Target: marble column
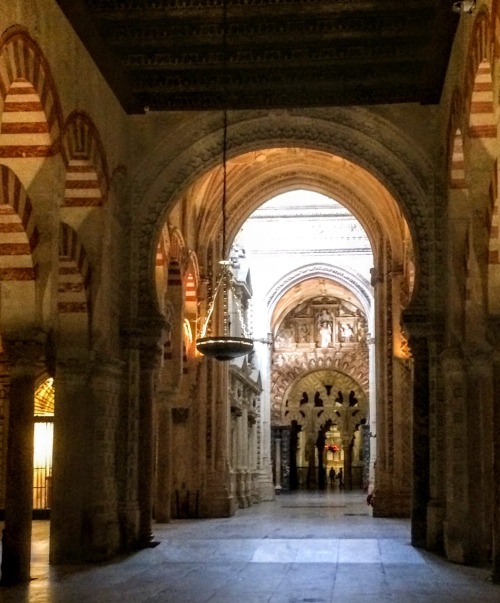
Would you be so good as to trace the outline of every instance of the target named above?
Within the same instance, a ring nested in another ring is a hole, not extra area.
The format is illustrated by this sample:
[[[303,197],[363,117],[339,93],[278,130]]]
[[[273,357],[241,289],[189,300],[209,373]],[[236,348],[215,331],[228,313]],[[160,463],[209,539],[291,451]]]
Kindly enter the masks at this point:
[[[9,419],[6,480],[5,509],[5,520],[2,541],[1,584],[10,585],[30,581],[30,569],[33,488],[34,406],[35,379],[38,361],[42,358],[43,350],[42,342],[28,340],[24,341],[4,341],[10,368]]]
[[[160,342],[160,332],[157,336],[153,334],[141,337],[140,354],[139,412],[138,480],[139,528],[138,543],[139,547],[151,546],[153,538],[152,529],[153,491],[154,449],[154,435],[153,412],[154,387],[155,377],[159,368],[162,349]]]

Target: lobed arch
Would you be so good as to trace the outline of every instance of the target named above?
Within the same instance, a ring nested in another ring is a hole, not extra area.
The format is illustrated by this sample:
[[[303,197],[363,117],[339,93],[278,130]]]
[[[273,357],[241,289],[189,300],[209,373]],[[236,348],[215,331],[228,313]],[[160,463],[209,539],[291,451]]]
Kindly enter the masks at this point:
[[[321,395],[325,404],[323,408],[324,412],[321,416],[321,420],[332,420],[334,423],[338,421],[338,417],[335,413],[335,400],[340,390],[344,394],[352,390],[357,398],[361,414],[359,418],[367,419],[368,409],[368,401],[366,392],[358,381],[348,373],[331,368],[329,369],[315,369],[307,371],[297,377],[289,386],[285,394],[285,398],[289,401],[288,409],[292,403],[298,404],[303,391],[308,389],[310,390],[322,388]],[[301,417],[300,412],[296,412],[287,414],[286,419],[291,420],[296,420],[298,424],[304,425],[303,417]],[[324,388],[326,379],[331,388]]]
[[[16,25],[4,31],[0,38],[0,157],[45,157],[55,154],[58,150],[62,128],[62,112],[57,91],[49,65],[37,43],[22,26]]]
[[[260,113],[244,112],[232,115],[228,135],[228,158],[250,150],[278,147],[303,147],[343,157],[362,167],[383,184],[389,194],[398,201],[398,209],[406,219],[414,243],[417,272],[413,300],[414,304],[426,309],[429,284],[429,231],[432,227],[426,199],[431,189],[431,162],[390,123],[364,109],[341,108],[325,112],[311,110],[279,113],[279,120],[273,112]],[[139,302],[143,312],[150,311],[153,300],[150,284],[152,262],[156,249],[156,238],[154,232],[164,220],[170,208],[187,188],[209,169],[221,161],[221,124],[214,121],[212,130],[201,140],[197,140],[161,165],[158,158],[152,167],[157,174],[148,185],[141,183],[144,195],[140,202],[136,224],[137,261],[136,265]]]
[[[309,374],[324,371],[333,372],[344,375],[358,384],[364,399],[369,391],[369,374],[362,352],[358,349],[354,349],[342,354],[311,357],[306,364],[301,357],[297,356],[290,358],[286,366],[278,369],[273,368],[271,375],[271,403],[273,423],[280,423],[283,419],[283,412],[286,407],[286,399],[295,384]]]
[[[94,207],[103,205],[107,198],[109,187],[109,177],[107,163],[104,148],[96,127],[92,120],[86,113],[79,111],[74,111],[67,119],[63,130],[61,150],[66,169],[66,179],[63,206],[68,207]]]

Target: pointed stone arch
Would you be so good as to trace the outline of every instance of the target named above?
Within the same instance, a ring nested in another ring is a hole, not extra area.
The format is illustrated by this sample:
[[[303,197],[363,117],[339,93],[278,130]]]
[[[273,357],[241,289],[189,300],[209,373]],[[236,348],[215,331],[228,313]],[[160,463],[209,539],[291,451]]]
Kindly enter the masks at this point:
[[[107,198],[109,185],[108,168],[103,145],[101,141],[96,127],[90,117],[85,112],[75,111],[67,118],[62,139],[62,154],[66,167],[66,179],[63,206],[70,207],[97,207],[103,205]]]
[[[35,40],[21,26],[13,26],[4,32],[0,39],[0,157],[45,157],[57,153],[62,127],[62,113],[58,96],[49,65]]]

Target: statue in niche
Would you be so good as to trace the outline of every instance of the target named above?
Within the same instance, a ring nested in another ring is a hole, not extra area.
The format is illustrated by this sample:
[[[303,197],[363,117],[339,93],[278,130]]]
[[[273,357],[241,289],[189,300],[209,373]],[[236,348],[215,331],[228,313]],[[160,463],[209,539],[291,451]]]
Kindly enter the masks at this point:
[[[279,331],[276,338],[276,342],[279,347],[288,346],[293,342],[293,330],[289,327],[282,327]]]
[[[332,341],[332,328],[331,323],[323,322],[319,330],[320,340],[320,348],[327,348]]]
[[[324,309],[318,314],[317,318],[317,322],[318,326],[322,325],[324,323],[332,324],[333,319],[332,315],[328,310]]]
[[[309,337],[309,328],[307,324],[302,324],[300,327],[299,332],[299,336],[301,344],[302,343],[308,343],[310,338]]]
[[[354,339],[354,332],[351,324],[347,323],[342,323],[341,326],[341,341],[346,342],[352,342]]]

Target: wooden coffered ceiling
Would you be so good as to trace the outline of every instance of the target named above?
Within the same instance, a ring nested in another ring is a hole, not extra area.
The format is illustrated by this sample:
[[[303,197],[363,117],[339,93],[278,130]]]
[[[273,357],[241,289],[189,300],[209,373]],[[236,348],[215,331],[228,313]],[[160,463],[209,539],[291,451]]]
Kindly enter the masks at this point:
[[[143,112],[147,106],[150,110],[185,110],[281,108],[416,102],[438,103],[458,17],[452,10],[452,0],[225,0],[227,13],[226,42],[224,46],[224,0],[56,0],[128,113]]]

